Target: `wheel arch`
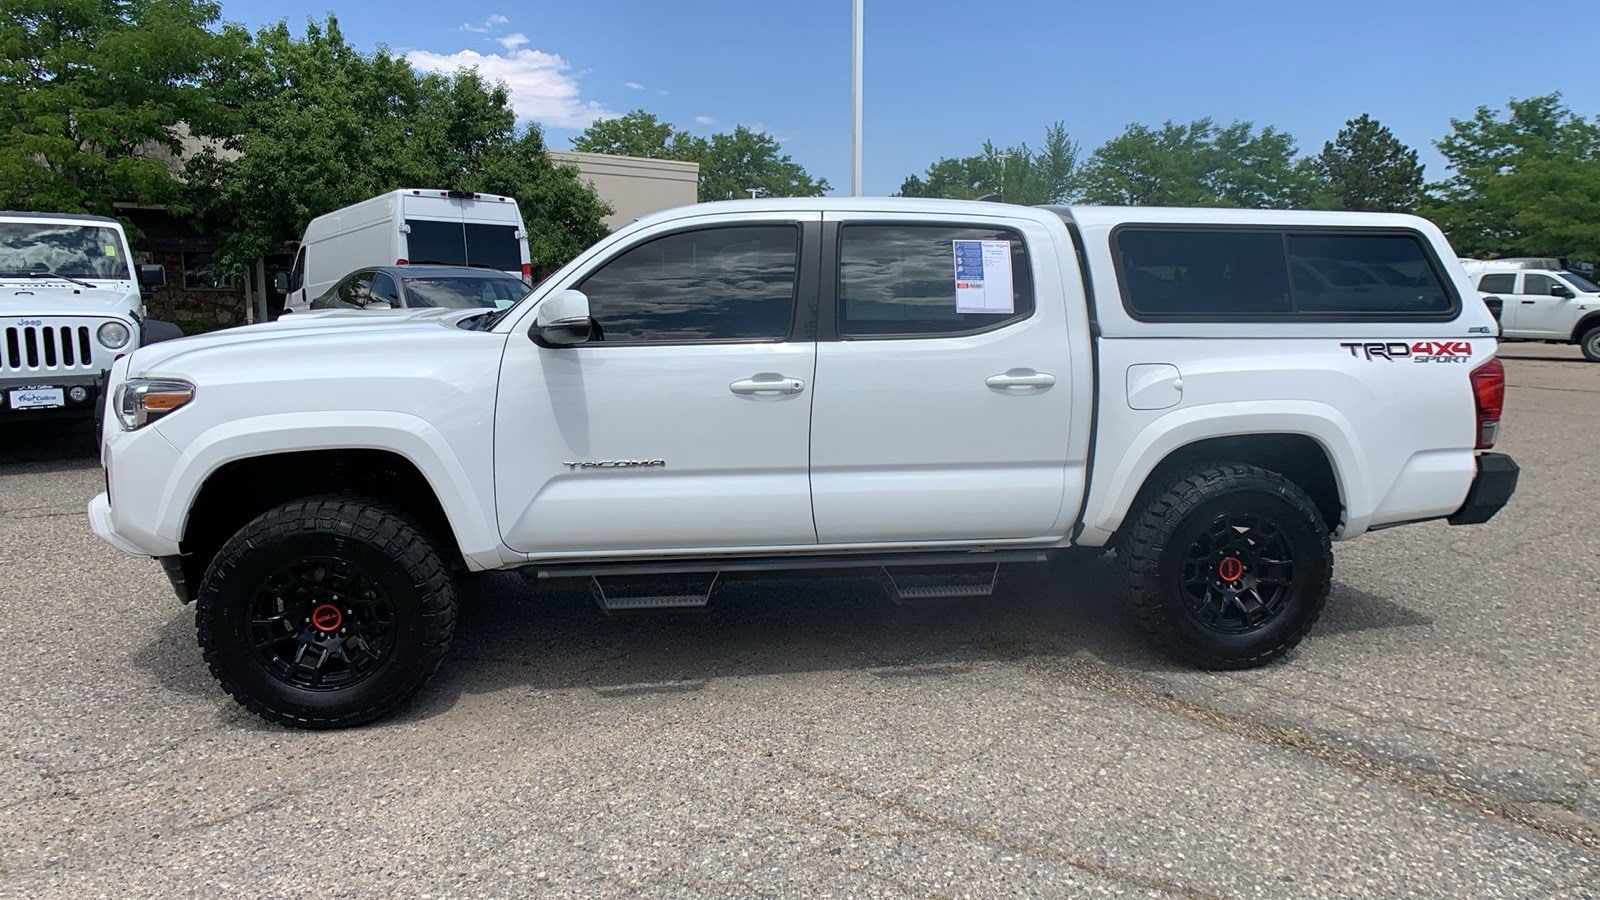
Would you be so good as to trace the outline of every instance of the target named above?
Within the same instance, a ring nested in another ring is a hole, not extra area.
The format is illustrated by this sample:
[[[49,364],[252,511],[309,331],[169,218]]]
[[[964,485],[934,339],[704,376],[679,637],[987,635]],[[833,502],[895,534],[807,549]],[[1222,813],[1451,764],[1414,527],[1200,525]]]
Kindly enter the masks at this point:
[[[1364,487],[1370,482],[1352,430],[1341,414],[1330,408],[1302,409],[1297,406],[1281,410],[1193,411],[1174,422],[1158,419],[1135,436],[1125,453],[1096,474],[1078,543],[1088,545],[1108,544],[1147,493],[1164,485],[1178,470],[1207,463],[1233,462],[1253,465],[1283,474],[1312,496],[1331,533],[1357,534],[1365,530],[1373,505]]]
[[[1571,340],[1576,343],[1590,330],[1600,326],[1600,310],[1596,310],[1579,319],[1572,330]]]

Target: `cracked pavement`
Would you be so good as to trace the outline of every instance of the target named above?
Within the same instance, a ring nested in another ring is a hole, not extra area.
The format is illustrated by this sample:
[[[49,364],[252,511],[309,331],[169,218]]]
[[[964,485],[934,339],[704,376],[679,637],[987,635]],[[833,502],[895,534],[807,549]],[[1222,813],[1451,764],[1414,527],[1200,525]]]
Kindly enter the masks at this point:
[[[463,587],[461,623],[450,659],[409,710],[376,726],[328,734],[270,727],[243,712],[215,686],[194,644],[192,610],[178,605],[155,563],[126,556],[92,538],[81,511],[101,482],[87,434],[34,423],[0,431],[0,734],[0,896],[506,896],[1213,896],[1352,895],[1600,897],[1600,565],[1600,365],[1583,364],[1572,347],[1504,346],[1510,388],[1501,447],[1524,467],[1518,497],[1493,523],[1469,529],[1424,523],[1336,545],[1335,592],[1321,625],[1289,660],[1260,670],[1215,675],[1175,668],[1146,648],[1123,613],[1108,561],[1064,565],[989,602],[900,608],[868,582],[850,579],[730,581],[706,613],[603,617],[578,585],[528,586],[514,574],[474,576]]]

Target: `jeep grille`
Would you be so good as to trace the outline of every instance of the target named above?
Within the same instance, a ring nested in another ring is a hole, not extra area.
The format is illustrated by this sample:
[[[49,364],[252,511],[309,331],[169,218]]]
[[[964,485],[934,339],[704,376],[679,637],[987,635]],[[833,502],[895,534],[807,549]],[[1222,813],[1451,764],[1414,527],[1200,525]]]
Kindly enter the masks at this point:
[[[89,326],[6,326],[3,341],[0,345],[0,371],[11,372],[63,371],[94,371],[93,348]]]

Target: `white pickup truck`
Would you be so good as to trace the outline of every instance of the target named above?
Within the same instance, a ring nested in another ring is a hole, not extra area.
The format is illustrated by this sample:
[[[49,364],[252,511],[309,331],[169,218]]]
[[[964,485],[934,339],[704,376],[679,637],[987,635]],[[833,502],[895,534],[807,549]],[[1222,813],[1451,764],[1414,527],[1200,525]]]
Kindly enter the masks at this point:
[[[1002,564],[1041,563],[1069,547],[1117,547],[1138,621],[1174,657],[1209,669],[1257,666],[1289,652],[1314,624],[1331,589],[1331,540],[1420,520],[1482,523],[1510,499],[1518,468],[1493,446],[1505,390],[1492,317],[1433,224],[1397,214],[1051,207],[875,198],[740,201],[700,205],[644,218],[595,245],[506,311],[433,310],[383,317],[321,312],[142,349],[116,363],[102,448],[109,489],[89,504],[92,529],[127,552],[160,559],[182,600],[196,602],[200,648],[224,689],[273,722],[329,728],[372,720],[404,703],[438,665],[454,630],[456,572],[519,568],[533,576],[585,576],[607,610],[704,605],[720,579],[752,572],[830,567],[872,571],[901,599],[986,595]]]

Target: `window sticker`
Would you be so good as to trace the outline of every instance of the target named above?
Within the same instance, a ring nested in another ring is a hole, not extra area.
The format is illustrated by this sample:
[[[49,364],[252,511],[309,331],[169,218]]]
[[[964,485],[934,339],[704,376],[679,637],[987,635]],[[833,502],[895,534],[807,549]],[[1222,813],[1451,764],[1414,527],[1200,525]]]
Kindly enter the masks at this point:
[[[1010,241],[972,240],[954,240],[953,245],[956,308],[958,313],[997,314],[1008,315],[1014,313],[1013,278]]]

